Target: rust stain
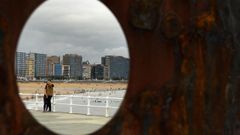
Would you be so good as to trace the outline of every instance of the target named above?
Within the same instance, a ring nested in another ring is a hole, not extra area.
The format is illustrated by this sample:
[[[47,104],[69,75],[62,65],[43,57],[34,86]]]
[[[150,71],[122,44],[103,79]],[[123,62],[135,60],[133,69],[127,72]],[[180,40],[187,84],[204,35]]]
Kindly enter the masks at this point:
[[[159,13],[158,11],[161,5],[162,0],[133,0],[132,4],[131,2],[130,13],[130,22],[134,27],[146,30],[153,30],[156,26],[158,22],[159,18]]]
[[[196,27],[200,29],[204,29],[208,31],[216,24],[216,22],[214,14],[210,12],[211,13],[204,13],[196,18]]]

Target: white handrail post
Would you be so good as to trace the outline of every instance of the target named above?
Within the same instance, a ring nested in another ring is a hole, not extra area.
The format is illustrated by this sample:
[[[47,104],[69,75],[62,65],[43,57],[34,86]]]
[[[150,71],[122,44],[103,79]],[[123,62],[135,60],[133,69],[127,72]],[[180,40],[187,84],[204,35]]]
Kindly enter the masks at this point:
[[[72,102],[73,95],[71,95],[70,98],[70,108],[69,113],[72,113],[72,108],[73,100]]]
[[[56,109],[55,106],[56,108],[56,103],[55,98],[56,94],[54,94],[53,97],[53,112],[57,111],[56,110]]]
[[[106,104],[105,117],[109,117],[109,97],[107,95],[106,100]]]
[[[90,96],[88,96],[87,99],[87,115],[90,115]]]
[[[35,110],[38,110],[38,93],[36,93],[35,96]]]

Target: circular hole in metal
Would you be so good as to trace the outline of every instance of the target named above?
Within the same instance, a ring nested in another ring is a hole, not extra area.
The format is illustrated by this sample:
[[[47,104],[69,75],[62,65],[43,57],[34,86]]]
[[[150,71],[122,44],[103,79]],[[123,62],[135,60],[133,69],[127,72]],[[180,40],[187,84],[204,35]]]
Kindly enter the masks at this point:
[[[22,32],[18,45],[15,61],[15,71],[17,78],[20,96],[26,107],[39,122],[54,132],[64,134],[87,134],[95,131],[105,124],[113,117],[120,105],[124,97],[127,88],[129,68],[129,58],[126,40],[119,24],[111,12],[101,3],[95,0],[50,0],[42,4],[31,16],[27,22]],[[52,98],[46,91],[48,87],[47,83],[50,79],[53,85],[54,83]],[[44,101],[51,100],[51,112],[49,112],[49,103],[48,105],[47,112],[43,112]]]

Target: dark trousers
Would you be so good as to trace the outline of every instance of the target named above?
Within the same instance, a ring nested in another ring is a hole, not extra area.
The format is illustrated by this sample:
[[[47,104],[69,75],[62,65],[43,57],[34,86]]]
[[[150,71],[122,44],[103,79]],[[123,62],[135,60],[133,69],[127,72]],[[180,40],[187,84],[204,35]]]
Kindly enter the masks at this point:
[[[43,111],[48,111],[46,110],[51,111],[51,100],[52,96],[48,96],[44,95],[43,99],[44,103],[43,107]]]
[[[47,111],[48,108],[47,103],[47,98],[45,94],[43,97],[43,111]]]

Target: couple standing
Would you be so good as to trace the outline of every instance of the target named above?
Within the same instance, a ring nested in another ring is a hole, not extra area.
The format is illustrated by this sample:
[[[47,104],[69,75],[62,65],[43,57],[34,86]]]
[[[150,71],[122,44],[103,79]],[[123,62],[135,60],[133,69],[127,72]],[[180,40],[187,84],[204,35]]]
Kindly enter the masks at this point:
[[[52,80],[48,80],[45,86],[44,95],[43,99],[44,103],[43,108],[43,112],[49,111],[50,113],[51,111],[51,99],[53,95],[53,90],[54,84],[50,81]]]

